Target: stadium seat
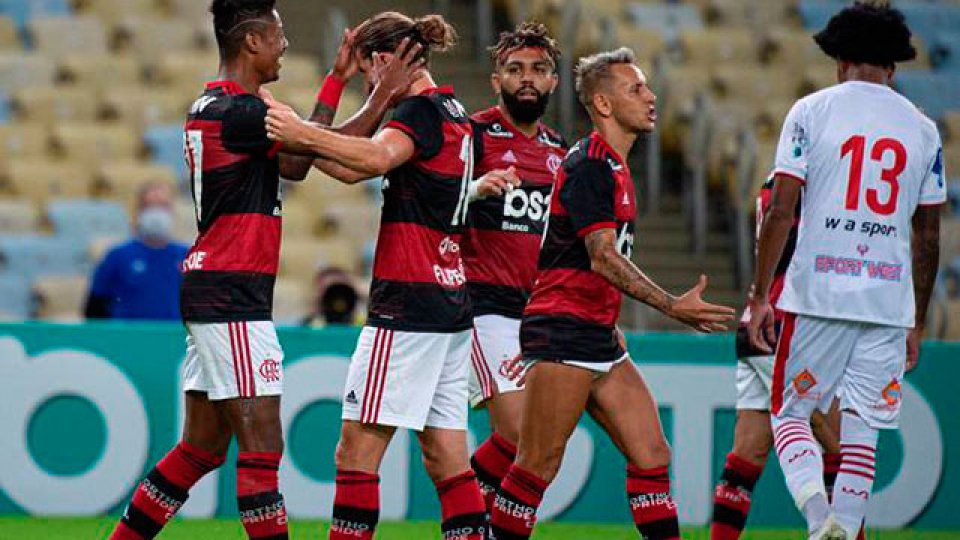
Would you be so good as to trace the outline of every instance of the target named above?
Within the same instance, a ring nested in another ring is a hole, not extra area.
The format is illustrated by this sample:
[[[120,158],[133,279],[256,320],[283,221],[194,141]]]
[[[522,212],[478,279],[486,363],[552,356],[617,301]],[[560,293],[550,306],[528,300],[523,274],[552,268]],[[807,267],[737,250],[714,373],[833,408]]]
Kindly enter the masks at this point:
[[[174,237],[179,240],[188,244],[192,244],[195,240],[197,236],[197,224],[194,204],[192,200],[186,197],[178,197],[174,202]]]
[[[811,66],[824,66],[835,70],[835,61],[825,54],[816,43],[809,32],[778,27],[766,32],[762,39],[761,58],[764,63],[777,66],[784,69],[788,69],[801,72]]]
[[[22,47],[14,21],[10,17],[0,15],[0,50],[20,50]]]
[[[714,70],[714,89],[718,97],[729,100],[734,100],[756,106],[771,100],[780,100],[796,98],[801,85],[802,74],[795,71],[782,69],[760,69],[756,67],[739,65],[734,64],[729,66],[723,65]]]
[[[821,30],[826,26],[831,17],[843,7],[846,3],[833,0],[802,0],[797,7],[804,28],[814,32]]]
[[[0,162],[6,162],[15,158],[37,158],[46,155],[49,150],[49,130],[41,124],[23,123],[9,123],[0,126]]]
[[[83,53],[74,53],[62,57],[59,63],[61,79],[67,83],[84,87],[92,87],[101,90],[120,85],[127,86],[137,84],[142,80],[142,67],[138,61],[132,57],[116,55],[94,55]]]
[[[960,109],[946,111],[943,117],[944,132],[943,137],[952,141],[960,141]],[[953,171],[954,174],[960,173],[960,171]]]
[[[960,140],[952,140],[944,144],[943,150],[945,170],[948,178],[955,180],[960,179]]]
[[[621,22],[616,26],[617,32],[616,42],[629,47],[636,53],[639,65],[646,71],[652,71],[653,61],[666,50],[667,44],[662,33],[656,30],[638,27],[631,22]]]
[[[27,318],[31,315],[32,307],[31,295],[29,281],[20,275],[12,274],[0,274],[0,320],[9,321],[21,321]]]
[[[319,204],[296,198],[292,198],[284,201],[283,206],[283,229],[285,238],[316,238],[324,236],[328,233],[325,226],[325,220],[321,211],[323,207]]]
[[[707,3],[706,18],[710,24],[731,27],[739,26],[759,30],[773,26],[779,26],[785,22],[791,14],[789,2],[777,1],[735,0],[711,0]]]
[[[34,283],[32,289],[33,299],[35,308],[34,317],[38,319],[61,322],[77,322],[83,319],[82,312],[88,289],[88,277],[82,276],[49,276],[38,278]]]
[[[193,26],[181,20],[170,20],[142,17],[128,19],[117,25],[117,44],[118,50],[132,53],[143,61],[152,62],[157,60],[163,54],[197,50],[199,43],[197,32]]]
[[[682,31],[702,29],[704,24],[699,11],[695,6],[672,3],[668,4],[649,4],[633,2],[627,8],[631,20],[639,27],[656,30],[662,33],[667,42],[673,42]]]
[[[119,203],[114,201],[87,199],[60,199],[49,202],[47,209],[47,216],[56,234],[65,237],[70,237],[85,241],[92,237],[110,235],[127,235],[130,231],[130,219],[125,208]]]
[[[7,93],[12,93],[22,88],[49,86],[53,84],[56,76],[56,67],[53,60],[39,53],[14,51],[1,51],[0,56],[0,91]]]
[[[168,167],[175,172],[178,179],[185,182],[188,176],[184,160],[183,141],[183,123],[152,126],[145,131],[144,139],[152,157],[154,163]]]
[[[40,215],[36,206],[29,199],[15,198],[0,198],[0,234],[13,234],[34,233],[38,231],[40,227]]]
[[[80,51],[90,54],[104,54],[108,51],[107,32],[103,23],[95,17],[52,17],[37,19],[30,22],[29,29],[34,47],[41,52],[56,57]]]
[[[935,68],[941,71],[960,72],[960,31],[948,32],[938,34],[933,40],[931,47],[931,60]]]
[[[312,308],[313,293],[310,286],[311,281],[305,281],[298,279],[281,278],[277,280],[274,292],[273,317],[277,324],[284,325],[297,325],[311,312]]]
[[[945,331],[942,339],[950,341],[956,341],[960,340],[960,299],[952,299],[948,301],[946,309],[946,320]]]
[[[960,73],[941,73],[921,71],[906,71],[897,73],[894,78],[894,86],[906,96],[917,104],[927,115],[936,120],[940,118],[946,110],[960,108]]]
[[[42,123],[49,126],[65,122],[82,122],[93,123],[97,118],[100,111],[94,90],[89,88],[39,87],[22,88],[14,93],[12,99],[13,110],[17,119],[24,121]]]
[[[142,130],[149,124],[169,124],[184,120],[189,107],[196,97],[196,93],[186,94],[177,89],[167,89],[138,85],[128,85],[124,86],[111,86],[104,91],[101,97],[101,111],[105,119],[121,121]]]
[[[72,276],[87,272],[90,266],[87,258],[86,245],[69,238],[33,235],[0,237],[0,263],[5,271],[31,279],[46,276]]]
[[[896,7],[902,11],[906,17],[907,23],[914,34],[919,36],[926,42],[933,42],[937,35],[943,32],[956,31],[960,26],[960,6],[942,2],[914,2],[895,2]]]
[[[162,165],[128,161],[104,163],[97,171],[93,192],[97,197],[108,197],[117,201],[130,211],[134,210],[138,191],[145,182],[154,182],[167,183],[177,192],[177,180],[173,171],[168,167]]]
[[[380,208],[367,201],[350,202],[337,200],[337,204],[328,206],[323,212],[323,219],[330,224],[336,237],[348,239],[355,246],[359,246],[376,234],[379,228]],[[355,262],[350,268],[355,268]]]
[[[200,2],[196,0],[167,0],[167,4],[169,4],[174,15],[183,20],[193,20],[202,19],[206,20],[210,16],[208,11],[209,5],[205,2]]]
[[[153,71],[153,81],[167,86],[185,88],[192,88],[192,95],[199,95],[205,82],[216,79],[218,71],[219,59],[216,53],[202,52],[179,52],[170,54],[164,54],[158,59]]]
[[[305,282],[312,279],[318,269],[329,266],[339,266],[351,272],[355,271],[360,261],[359,248],[343,237],[337,237],[325,240],[303,239],[292,238],[284,240],[281,247],[280,268],[280,275],[286,278],[295,279]]]
[[[0,13],[4,14],[12,18],[19,29],[24,29],[31,20],[42,17],[61,16],[68,16],[71,12],[69,0],[0,0]]]
[[[92,15],[109,24],[114,25],[136,17],[145,17],[150,16],[157,18],[161,16],[161,3],[154,0],[74,0],[79,15]]]
[[[80,198],[89,196],[93,176],[91,172],[80,164],[72,163],[56,163],[44,158],[26,160],[26,159],[15,160],[7,164],[3,173],[4,186],[9,193],[32,200],[37,204],[42,204],[53,198]]]
[[[691,65],[697,65],[711,67],[733,62],[746,64],[759,61],[759,51],[755,33],[741,29],[716,29],[698,31],[692,30],[680,32],[680,44],[685,63]]]
[[[73,124],[62,124],[54,128],[52,140],[54,149],[60,157],[77,162],[83,162],[92,168],[101,163],[133,160],[144,154],[142,140],[138,133],[133,132],[130,127],[122,124],[98,124],[92,125],[71,123]]]
[[[321,79],[320,69],[316,61],[312,58],[308,56],[291,54],[286,54],[282,60],[282,67],[280,72],[280,76],[283,81],[288,84],[295,87],[300,87],[311,88],[315,91],[319,86]]]

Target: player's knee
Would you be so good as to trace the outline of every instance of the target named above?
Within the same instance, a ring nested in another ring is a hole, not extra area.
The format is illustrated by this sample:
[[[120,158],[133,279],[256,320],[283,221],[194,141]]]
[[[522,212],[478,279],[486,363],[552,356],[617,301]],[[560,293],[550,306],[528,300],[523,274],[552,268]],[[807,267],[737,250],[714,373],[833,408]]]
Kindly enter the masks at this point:
[[[497,425],[496,430],[497,434],[516,446],[518,443],[520,435],[520,429],[519,422],[502,422]]]
[[[521,451],[518,455],[517,462],[519,466],[533,473],[549,483],[556,477],[562,460],[565,447],[564,445],[559,445],[534,453]]]
[[[665,438],[661,437],[652,439],[646,451],[644,467],[649,468],[662,467],[669,466],[672,456],[671,449]]]

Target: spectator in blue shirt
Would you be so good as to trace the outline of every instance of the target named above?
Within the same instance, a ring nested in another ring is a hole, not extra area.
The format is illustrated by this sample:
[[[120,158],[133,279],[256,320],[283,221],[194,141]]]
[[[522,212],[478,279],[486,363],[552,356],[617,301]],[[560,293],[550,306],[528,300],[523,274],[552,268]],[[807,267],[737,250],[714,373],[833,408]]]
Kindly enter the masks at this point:
[[[168,184],[147,183],[140,190],[138,197],[137,233],[135,237],[109,250],[95,270],[85,308],[85,317],[91,319],[180,320],[179,293],[181,279],[181,264],[188,250],[188,246],[173,240],[172,233],[174,219],[172,202],[173,194]]]

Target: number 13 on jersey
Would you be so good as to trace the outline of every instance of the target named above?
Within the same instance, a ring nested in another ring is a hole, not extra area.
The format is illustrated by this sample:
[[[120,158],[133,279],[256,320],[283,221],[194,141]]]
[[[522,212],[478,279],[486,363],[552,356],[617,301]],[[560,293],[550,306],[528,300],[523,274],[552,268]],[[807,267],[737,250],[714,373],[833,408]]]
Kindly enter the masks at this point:
[[[893,160],[891,165],[882,169],[880,179],[889,185],[889,196],[882,202],[879,188],[872,187],[866,190],[866,202],[871,211],[880,215],[892,215],[896,210],[900,188],[899,177],[906,167],[907,154],[904,145],[896,139],[885,137],[875,141],[870,149],[870,160],[883,164],[887,155],[892,154]],[[861,188],[867,141],[864,135],[856,135],[849,138],[841,147],[841,160],[851,155],[845,204],[847,210],[855,211],[859,209],[861,198]]]

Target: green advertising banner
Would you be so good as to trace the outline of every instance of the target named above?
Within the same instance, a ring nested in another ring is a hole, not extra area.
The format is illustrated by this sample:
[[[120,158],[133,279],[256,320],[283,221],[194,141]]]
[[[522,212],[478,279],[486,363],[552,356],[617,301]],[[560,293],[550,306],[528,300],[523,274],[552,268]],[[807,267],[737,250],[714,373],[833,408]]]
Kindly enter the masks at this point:
[[[184,357],[184,329],[178,325],[93,324],[62,325],[0,324],[0,514],[65,515],[119,514],[139,478],[178,440],[182,411],[179,374]],[[627,336],[630,351],[659,400],[665,429],[673,449],[674,494],[683,523],[701,526],[709,521],[714,486],[733,438],[736,363],[730,337],[658,334]],[[876,527],[960,528],[960,419],[953,393],[960,376],[960,343],[929,343],[924,346],[920,368],[905,380],[902,431],[882,435],[877,483],[867,521]],[[289,328],[279,331],[286,355],[283,417],[287,446],[280,479],[290,515],[296,518],[329,518],[334,494],[334,449],[338,434],[341,393],[358,328],[305,329]],[[585,418],[571,439],[559,477],[548,492],[542,510],[543,517],[562,521],[628,522],[623,459],[601,431]],[[434,519],[440,514],[434,488],[423,471],[415,438],[400,431],[387,455],[382,472],[382,514],[384,519]],[[754,495],[751,523],[760,526],[801,526],[800,518],[785,490],[776,459],[771,459]],[[226,465],[196,486],[182,514],[195,517],[235,516],[234,468]],[[471,439],[481,442],[488,434],[485,413],[471,415]]]

